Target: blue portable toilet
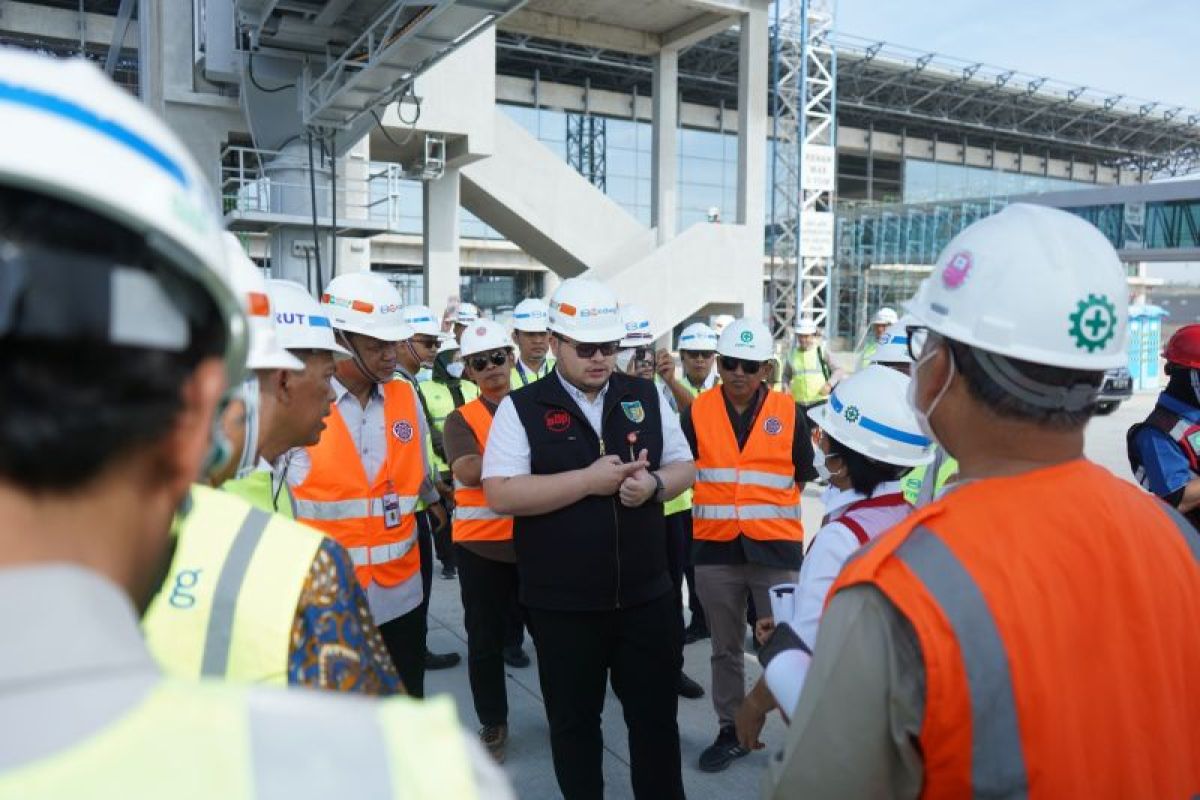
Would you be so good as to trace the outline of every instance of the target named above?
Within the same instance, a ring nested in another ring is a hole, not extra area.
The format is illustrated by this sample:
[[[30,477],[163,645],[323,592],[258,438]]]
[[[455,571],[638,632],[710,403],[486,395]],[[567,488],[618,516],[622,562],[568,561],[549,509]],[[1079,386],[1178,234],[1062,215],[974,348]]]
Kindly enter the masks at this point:
[[[1128,363],[1134,391],[1159,391],[1161,379],[1162,319],[1169,313],[1159,306],[1139,304],[1130,306],[1129,315]]]

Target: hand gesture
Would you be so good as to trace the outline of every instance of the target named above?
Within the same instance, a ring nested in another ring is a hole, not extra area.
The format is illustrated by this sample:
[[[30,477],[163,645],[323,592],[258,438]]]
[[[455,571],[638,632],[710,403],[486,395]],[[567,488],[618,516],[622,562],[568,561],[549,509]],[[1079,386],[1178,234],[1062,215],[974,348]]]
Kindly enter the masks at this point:
[[[656,358],[655,371],[662,380],[668,384],[673,384],[676,380],[674,359],[668,350],[658,350]]]
[[[759,645],[765,645],[775,628],[773,617],[762,617],[757,619],[755,627],[755,637]]]
[[[640,470],[644,472],[649,462],[645,460],[648,452],[644,450],[638,460],[628,463],[621,462],[620,457],[615,455],[602,456],[584,470],[590,495],[610,496],[616,494],[619,488],[626,479]],[[652,485],[654,479],[650,478]]]
[[[650,500],[657,489],[657,483],[647,470],[648,451],[643,449],[634,463],[643,465],[623,480],[619,488],[619,495],[621,503],[627,507],[637,507]]]

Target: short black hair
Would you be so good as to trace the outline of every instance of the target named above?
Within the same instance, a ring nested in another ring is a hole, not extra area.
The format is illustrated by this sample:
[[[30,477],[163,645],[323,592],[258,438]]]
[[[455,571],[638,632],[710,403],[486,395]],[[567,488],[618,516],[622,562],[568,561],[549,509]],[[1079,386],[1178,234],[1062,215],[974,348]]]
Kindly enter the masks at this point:
[[[173,290],[190,291],[190,344],[187,351],[176,353],[113,345],[95,340],[61,341],[0,338],[0,478],[30,492],[64,491],[76,488],[99,475],[110,463],[163,436],[175,421],[182,404],[181,387],[203,358],[223,353],[227,338],[216,304],[200,286],[183,279]],[[102,259],[93,269],[106,262],[156,272],[171,270],[148,249],[142,236],[84,208],[27,191],[0,187],[0,242]]]
[[[838,457],[844,462],[853,490],[869,498],[881,483],[898,480],[911,470],[911,467],[890,464],[868,457],[837,440],[826,431],[825,434],[829,442],[830,447],[828,455]]]
[[[1079,410],[1051,409],[1040,407],[1018,397],[995,381],[980,365],[975,349],[960,342],[948,340],[957,371],[963,376],[972,397],[1000,417],[1034,424],[1056,431],[1076,430],[1085,426],[1095,412],[1095,402]],[[1088,385],[1099,389],[1104,379],[1104,372],[1047,366],[1009,357],[992,356],[1004,359],[1011,368],[1032,381],[1048,386],[1067,388],[1080,385]]]

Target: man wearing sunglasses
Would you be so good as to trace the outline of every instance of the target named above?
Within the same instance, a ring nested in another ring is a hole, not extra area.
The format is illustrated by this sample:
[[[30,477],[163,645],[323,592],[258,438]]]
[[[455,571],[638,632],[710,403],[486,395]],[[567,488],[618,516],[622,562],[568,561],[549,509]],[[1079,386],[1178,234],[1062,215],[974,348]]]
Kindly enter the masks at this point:
[[[1200,540],[1179,512],[1085,459],[1084,433],[1107,369],[1126,363],[1127,274],[1107,238],[1083,219],[1056,209],[1015,203],[969,227],[951,241],[907,307],[917,320],[907,331],[914,362],[908,396],[922,431],[959,460],[960,480],[945,496],[885,533],[843,569],[830,590],[812,663],[792,718],[786,750],[770,762],[768,798],[925,797],[1194,797],[1200,784],[1200,640],[1194,631],[1200,611]]]
[[[491,510],[514,517],[514,537],[521,596],[535,644],[559,788],[567,799],[603,797],[601,714],[609,680],[622,705],[629,732],[632,784],[637,798],[683,798],[677,713],[682,633],[667,564],[663,504],[690,486],[694,473],[691,455],[673,414],[664,409],[654,383],[613,371],[624,330],[613,291],[588,279],[568,279],[559,286],[550,304],[551,347],[557,359],[553,375],[511,393],[497,409],[483,457],[482,482]]]
[[[770,609],[769,588],[775,584],[796,582],[804,550],[799,496],[805,482],[815,478],[812,443],[804,410],[787,394],[770,390],[766,382],[774,352],[770,331],[758,320],[740,319],[725,328],[716,344],[721,385],[700,394],[682,416],[681,425],[696,458],[698,472],[693,497],[693,560],[697,586],[711,635],[713,701],[719,724],[717,739],[700,755],[699,768],[707,772],[721,771],[748,752],[738,742],[734,720],[745,694],[744,659],[747,604],[751,599],[757,609]]]

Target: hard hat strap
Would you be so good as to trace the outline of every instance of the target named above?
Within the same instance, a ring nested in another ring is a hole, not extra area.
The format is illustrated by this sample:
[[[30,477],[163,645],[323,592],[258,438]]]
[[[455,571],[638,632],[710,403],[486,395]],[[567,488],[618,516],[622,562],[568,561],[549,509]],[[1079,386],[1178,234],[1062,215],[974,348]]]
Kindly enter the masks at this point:
[[[1035,407],[1048,410],[1081,411],[1094,404],[1100,387],[1094,384],[1078,383],[1068,387],[1045,384],[1022,373],[1007,358],[973,347],[972,355],[983,371],[1006,392]]]
[[[351,358],[353,362],[362,375],[369,381],[376,384],[387,382],[375,375],[366,365],[359,353],[357,348],[343,330],[335,329],[335,335],[339,343],[351,353]]]

